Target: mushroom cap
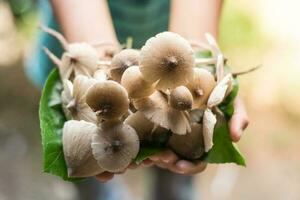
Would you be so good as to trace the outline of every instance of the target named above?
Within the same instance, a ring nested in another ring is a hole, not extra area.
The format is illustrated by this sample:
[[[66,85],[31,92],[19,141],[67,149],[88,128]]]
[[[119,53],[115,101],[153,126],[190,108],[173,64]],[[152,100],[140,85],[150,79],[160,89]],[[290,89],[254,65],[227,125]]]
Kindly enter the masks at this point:
[[[73,99],[73,86],[72,82],[68,80],[64,80],[63,83],[63,90],[61,94],[62,106],[64,113],[67,119],[72,119],[72,115],[70,111],[67,107],[67,106]]]
[[[87,93],[86,100],[87,103],[92,109],[100,119],[110,120],[119,118],[127,112],[129,108],[129,101],[127,92],[123,86],[114,81],[102,81],[104,82],[99,82],[95,84],[89,89]]]
[[[105,171],[97,164],[97,162],[92,153],[91,143],[93,135],[97,132],[97,126],[92,123],[87,122],[83,121],[70,120],[65,123],[63,129],[63,133],[62,138],[64,155],[66,163],[68,170],[68,177],[87,177],[94,176]]]
[[[110,70],[110,75],[112,79],[120,83],[122,75],[127,68],[133,66],[138,65],[140,54],[138,50],[130,49],[125,49],[121,51],[112,58]]]
[[[179,86],[172,90],[170,94],[170,105],[174,108],[178,110],[189,110],[192,108],[193,102],[193,97],[189,89],[184,86]]]
[[[121,83],[126,89],[128,93],[129,97],[134,98],[139,98],[146,97],[152,94],[155,90],[155,85],[145,81],[140,71],[138,66],[133,66],[126,69],[126,70],[123,74],[121,79]]]
[[[180,135],[172,134],[172,135],[169,140],[168,145],[174,152],[182,156],[187,159],[197,159],[201,157],[204,153],[204,142],[202,130],[202,126],[201,124],[193,123],[191,126],[191,132],[185,135]]]
[[[213,139],[214,129],[217,122],[217,118],[216,117],[212,112],[210,109],[206,109],[203,116],[203,134],[204,140],[205,152],[207,152],[212,148],[213,144]]]
[[[92,141],[92,151],[95,158],[98,162],[99,166],[106,170],[110,172],[119,172],[125,169],[132,161],[137,155],[139,150],[139,139],[137,134],[135,130],[130,126],[119,121],[108,121],[101,124],[99,128],[98,133],[93,136]]]
[[[62,78],[62,80],[67,79],[71,79],[77,76],[78,75],[85,75],[91,77],[92,77],[93,73],[97,70],[98,65],[97,63],[99,58],[98,55],[97,50],[90,45],[86,43],[71,43],[73,44],[69,44],[68,52],[65,52],[62,57],[62,63],[60,67],[60,74]]]
[[[187,87],[190,91],[193,96],[193,108],[201,108],[205,107],[209,97],[212,91],[216,85],[216,82],[214,76],[208,71],[204,69],[200,68],[194,68],[194,73],[193,78],[188,82]]]
[[[138,111],[128,116],[124,122],[124,123],[129,125],[133,128],[134,128],[138,135],[141,145],[146,145],[150,143],[153,144],[158,145],[165,142],[168,139],[169,135],[169,130],[166,129],[158,126],[155,126],[155,124],[146,118],[143,113],[142,113]]]
[[[189,43],[183,38],[179,35],[175,33],[169,32],[158,33],[155,37],[153,37],[147,40],[146,44],[142,47],[141,51],[140,66],[140,70],[145,80],[151,83],[158,81],[156,88],[163,90],[175,88],[175,87],[186,84],[191,77],[192,77],[194,64],[194,57],[193,50]]]
[[[104,81],[108,80],[108,76],[105,70],[103,69],[98,69],[98,70],[94,72],[93,78],[97,80],[98,81]]]
[[[213,89],[208,99],[207,104],[208,107],[211,108],[218,105],[225,99],[227,91],[230,91],[232,83],[232,76],[231,74],[227,74],[224,78],[220,80],[220,81]]]
[[[64,83],[64,90],[62,93],[62,95],[63,109],[68,119],[83,120],[89,122],[91,122],[96,123],[97,119],[95,114],[91,109],[86,103],[86,95],[87,91],[92,85],[96,83],[96,80],[87,77],[82,75],[78,75],[74,80],[74,84],[72,85],[72,84],[69,80],[65,80]],[[67,90],[72,86],[72,94],[71,92]]]
[[[184,111],[181,111],[174,109],[168,105],[168,100],[167,95],[160,91],[157,91],[148,97],[134,100],[133,104],[137,110],[143,113],[145,117],[156,125],[157,125],[172,131],[173,133],[183,135],[190,131],[190,127],[188,114]]]

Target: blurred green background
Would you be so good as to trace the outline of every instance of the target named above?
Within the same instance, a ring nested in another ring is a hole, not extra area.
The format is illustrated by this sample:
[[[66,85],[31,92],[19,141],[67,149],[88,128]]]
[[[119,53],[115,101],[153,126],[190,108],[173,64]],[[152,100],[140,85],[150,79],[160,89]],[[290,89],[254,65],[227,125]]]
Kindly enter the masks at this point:
[[[232,200],[247,199],[300,200],[300,161],[298,153],[300,149],[300,46],[300,28],[299,24],[300,14],[300,1],[294,0],[254,0],[250,1],[244,0],[237,1],[227,0],[224,6],[220,28],[220,44],[234,71],[244,70],[259,65],[264,66],[257,71],[239,78],[241,85],[241,94],[246,102],[251,122],[239,145],[247,160],[247,167],[243,168],[232,165],[210,165],[205,172],[195,177],[195,200],[199,198],[217,200],[228,199]],[[76,190],[72,184],[66,183],[55,177],[41,173],[41,151],[38,116],[38,103],[40,95],[40,91],[29,83],[24,74],[24,63],[32,48],[38,24],[38,14],[34,1],[24,0],[15,0],[5,1],[1,0],[0,5],[0,167],[0,200],[12,199],[16,200],[55,199],[60,200],[76,199]],[[142,195],[149,192],[145,186],[145,179],[152,179],[142,170],[136,170],[117,177],[127,185],[130,193],[135,194],[136,199],[144,199]]]

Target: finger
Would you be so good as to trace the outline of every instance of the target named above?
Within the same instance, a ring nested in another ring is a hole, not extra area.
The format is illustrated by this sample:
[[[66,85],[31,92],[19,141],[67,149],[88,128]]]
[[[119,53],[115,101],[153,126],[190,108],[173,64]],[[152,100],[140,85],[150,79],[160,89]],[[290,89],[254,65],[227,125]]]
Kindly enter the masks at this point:
[[[237,97],[234,103],[234,108],[235,110],[233,115],[230,121],[230,129],[231,139],[235,142],[239,141],[243,132],[247,127],[249,123],[249,121],[247,113],[245,107],[241,98]]]
[[[152,160],[148,159],[147,159],[143,161],[141,165],[144,167],[149,167],[153,165],[154,164]]]
[[[133,163],[135,162],[131,163],[128,167],[130,169],[135,169],[141,166],[139,165],[141,164]]]
[[[114,174],[109,172],[104,172],[96,176],[94,177],[101,182],[105,182],[113,178]]]
[[[185,175],[193,175],[201,172],[205,170],[207,164],[203,162],[200,161],[196,163],[193,163],[185,160],[181,160],[177,162],[174,168],[173,167],[174,172]]]
[[[173,151],[169,150],[165,150],[165,151],[159,153],[155,155],[149,157],[151,158],[148,158],[154,162],[162,162],[168,165],[174,164],[178,159],[178,157]]]

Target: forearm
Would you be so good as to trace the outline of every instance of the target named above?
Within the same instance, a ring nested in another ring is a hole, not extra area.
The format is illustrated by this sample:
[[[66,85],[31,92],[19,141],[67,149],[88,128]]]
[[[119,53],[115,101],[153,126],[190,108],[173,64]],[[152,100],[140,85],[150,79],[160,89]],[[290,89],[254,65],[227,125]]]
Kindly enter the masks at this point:
[[[179,0],[171,0],[171,11],[169,29],[170,31],[178,33],[184,37],[190,40],[195,41],[204,41],[204,35],[206,32],[210,33],[217,38],[218,32],[218,28],[220,15],[222,4],[222,0],[185,0],[187,1]]]
[[[88,2],[83,0],[50,0],[57,20],[66,38],[70,42],[87,42],[92,44],[105,43],[117,43],[117,38],[114,29],[106,0],[89,0]]]

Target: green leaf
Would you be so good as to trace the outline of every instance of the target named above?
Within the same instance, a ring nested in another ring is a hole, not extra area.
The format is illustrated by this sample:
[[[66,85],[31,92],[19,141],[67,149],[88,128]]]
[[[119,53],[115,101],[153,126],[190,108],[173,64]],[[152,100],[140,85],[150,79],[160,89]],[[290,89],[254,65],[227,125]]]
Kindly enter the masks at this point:
[[[43,151],[43,168],[45,172],[59,176],[65,180],[72,181],[78,180],[80,179],[69,178],[67,174],[67,169],[64,157],[62,143],[62,130],[64,123],[66,119],[62,110],[61,102],[61,98],[62,84],[60,80],[59,74],[57,69],[54,69],[49,75],[44,87],[40,101],[39,114],[41,131]]]
[[[211,150],[200,159],[208,163],[213,163],[217,164],[224,163],[235,163],[239,165],[246,166],[245,160],[239,151],[235,144],[232,143],[230,136],[229,128],[228,123],[225,119],[224,117],[218,116],[217,117],[218,121],[216,125],[213,138],[213,142],[214,144]]]
[[[238,93],[239,87],[239,85],[237,79],[233,79],[233,88],[229,95],[225,98],[224,102],[223,102],[218,106],[220,109],[224,114],[228,120],[230,119],[234,112],[234,101]]]
[[[150,156],[158,153],[164,150],[164,148],[160,147],[141,147],[138,154],[134,160],[135,163],[138,164],[150,157]]]

